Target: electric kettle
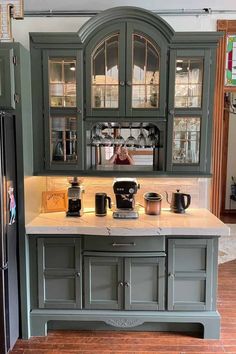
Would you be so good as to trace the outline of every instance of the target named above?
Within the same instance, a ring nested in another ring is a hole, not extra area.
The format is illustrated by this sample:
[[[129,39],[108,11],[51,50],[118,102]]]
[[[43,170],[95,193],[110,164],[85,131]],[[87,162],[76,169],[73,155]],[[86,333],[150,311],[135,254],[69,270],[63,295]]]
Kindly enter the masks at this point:
[[[168,194],[166,191],[166,197],[167,201],[170,205],[170,208],[172,212],[177,213],[185,213],[185,208],[186,210],[189,206],[191,201],[191,196],[188,194],[180,193],[180,190],[177,189],[176,192],[172,193],[171,203],[168,199]]]

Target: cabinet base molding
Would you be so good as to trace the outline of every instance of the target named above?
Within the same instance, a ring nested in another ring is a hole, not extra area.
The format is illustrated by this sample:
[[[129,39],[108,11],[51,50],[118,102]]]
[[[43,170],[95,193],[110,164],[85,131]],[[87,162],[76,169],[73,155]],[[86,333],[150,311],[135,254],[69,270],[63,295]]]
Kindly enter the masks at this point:
[[[31,336],[43,336],[47,335],[47,325],[49,321],[55,321],[100,322],[102,321],[114,327],[126,328],[130,328],[138,326],[144,323],[183,323],[200,324],[204,327],[203,336],[204,339],[220,339],[220,314],[216,311],[203,311],[205,312],[197,311],[191,312],[169,311],[116,311],[102,310],[104,311],[96,310],[61,310],[35,309],[30,312],[31,332]]]

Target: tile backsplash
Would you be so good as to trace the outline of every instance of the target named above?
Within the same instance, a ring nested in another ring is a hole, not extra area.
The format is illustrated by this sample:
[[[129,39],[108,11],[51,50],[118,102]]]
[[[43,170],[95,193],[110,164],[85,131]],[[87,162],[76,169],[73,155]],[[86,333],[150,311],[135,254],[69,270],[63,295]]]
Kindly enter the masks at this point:
[[[184,193],[190,194],[192,199],[191,204],[191,208],[209,208],[209,199],[210,179],[204,178],[137,178],[138,183],[141,185],[136,196],[136,202],[143,205],[143,194],[147,192],[157,192],[163,195],[162,207],[165,208],[169,206],[166,200],[165,191],[169,192],[169,199],[171,199],[171,193],[179,189]],[[89,208],[94,207],[95,193],[98,192],[106,192],[112,199],[113,203],[115,202],[115,198],[112,187],[114,178],[84,177],[82,183],[85,189],[84,198],[84,207]],[[67,177],[46,177],[46,191],[61,190],[67,190],[70,185]]]

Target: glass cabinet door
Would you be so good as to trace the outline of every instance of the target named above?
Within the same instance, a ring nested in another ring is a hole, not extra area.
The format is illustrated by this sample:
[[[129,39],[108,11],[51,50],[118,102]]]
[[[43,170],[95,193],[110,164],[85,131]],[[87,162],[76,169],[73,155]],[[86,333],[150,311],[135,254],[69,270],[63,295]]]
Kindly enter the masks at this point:
[[[179,56],[176,60],[176,64],[175,69],[176,70],[175,77],[175,97],[174,108],[201,108],[202,102],[203,77],[203,58],[179,58]]]
[[[103,41],[95,48],[92,58],[92,108],[118,108],[119,104],[119,63],[118,58],[119,38],[119,34],[114,34]]]
[[[204,50],[172,50],[170,56],[169,94],[168,121],[167,167],[167,170],[179,172],[205,172],[209,171],[210,167],[208,163],[211,149],[210,144],[210,137],[208,137],[209,113],[208,105],[209,99],[210,82],[209,78],[210,66],[210,53],[208,49]]]
[[[143,117],[147,116],[150,117],[164,116],[166,107],[165,103],[166,93],[167,61],[167,46],[163,39],[158,37],[158,43],[153,39],[157,37],[156,32],[153,28],[139,23],[128,21],[130,22],[111,26],[105,30],[100,32],[87,46],[86,53],[88,65],[86,74],[88,79],[85,84],[89,85],[87,96],[87,116],[112,117],[132,116]]]
[[[0,107],[6,109],[14,109],[15,107],[14,95],[15,93],[14,69],[14,65],[13,60],[14,56],[13,49],[0,49]]]
[[[97,33],[89,43],[86,48],[86,117],[94,116],[105,117],[121,116],[125,114],[125,108],[124,104],[125,98],[125,24],[121,22],[105,28]]]
[[[200,160],[200,154],[199,156],[200,148],[200,129],[201,121],[200,117],[174,117],[173,136],[173,148],[172,163],[177,164],[199,164]]]
[[[49,99],[51,107],[76,107],[76,61],[72,59],[67,59],[55,58],[53,59],[49,59]]]
[[[132,66],[132,108],[146,108],[153,109],[158,108],[160,103],[159,92],[159,84],[160,68],[159,59],[160,55],[156,47],[146,38],[142,35],[136,34],[132,34],[132,53],[133,51],[132,59],[133,57]]]
[[[127,24],[126,61],[126,116],[149,117],[160,117],[164,118],[166,113],[166,89],[167,67],[167,46],[161,36],[157,36],[152,27],[147,26],[131,21]]]
[[[45,85],[44,83],[45,95],[44,103],[45,109],[45,145],[46,165],[49,170],[72,170],[82,168],[82,139],[83,135],[82,128],[82,77],[81,73],[82,57],[82,53],[75,51],[66,51],[66,53],[51,50],[44,53],[44,67]]]

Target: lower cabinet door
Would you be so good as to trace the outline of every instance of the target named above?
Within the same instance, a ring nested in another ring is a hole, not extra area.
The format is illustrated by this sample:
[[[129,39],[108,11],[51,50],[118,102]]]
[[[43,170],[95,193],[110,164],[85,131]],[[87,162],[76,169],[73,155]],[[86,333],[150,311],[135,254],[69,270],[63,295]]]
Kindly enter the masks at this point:
[[[168,239],[168,310],[178,310],[182,311],[195,310],[212,310],[216,299],[213,299],[213,289],[215,286],[216,271],[214,268],[214,255],[217,251],[213,249],[213,239]]]
[[[165,304],[164,298],[165,294],[165,257],[147,257],[141,258],[131,257],[129,258],[125,258],[125,275],[124,279],[125,299],[125,309],[130,310],[164,310]]]
[[[38,296],[39,308],[82,308],[81,283],[81,273],[80,240],[71,238],[64,239],[46,238],[40,238],[37,240],[38,258]]]
[[[123,305],[122,299],[123,285],[123,261],[122,257],[109,257],[105,256],[101,257],[85,256],[84,259],[84,279],[85,309],[122,309]]]

